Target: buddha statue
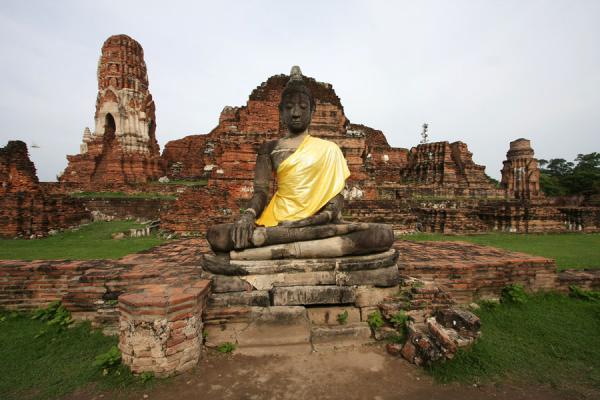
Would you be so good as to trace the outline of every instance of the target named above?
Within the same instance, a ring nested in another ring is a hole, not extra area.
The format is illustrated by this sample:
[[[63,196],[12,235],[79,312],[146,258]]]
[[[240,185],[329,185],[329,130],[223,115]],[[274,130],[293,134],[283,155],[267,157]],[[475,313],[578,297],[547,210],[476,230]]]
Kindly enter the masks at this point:
[[[290,79],[282,93],[279,106],[280,120],[287,130],[282,138],[264,143],[259,147],[255,171],[253,195],[244,211],[234,223],[211,226],[206,235],[211,247],[216,254],[229,252],[230,260],[260,260],[290,258],[328,258],[375,253],[389,250],[394,240],[392,227],[382,224],[344,222],[341,217],[344,199],[341,193],[350,174],[345,158],[336,143],[309,135],[309,127],[317,104],[304,80],[299,67],[295,66],[291,69]],[[277,190],[273,197],[267,200],[274,171],[277,179]]]

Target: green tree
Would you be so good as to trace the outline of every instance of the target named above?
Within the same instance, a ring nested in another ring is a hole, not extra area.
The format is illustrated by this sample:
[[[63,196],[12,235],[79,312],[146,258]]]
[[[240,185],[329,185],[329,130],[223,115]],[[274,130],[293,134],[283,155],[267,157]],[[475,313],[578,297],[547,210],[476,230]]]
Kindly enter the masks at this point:
[[[569,162],[561,158],[546,160],[539,160],[540,170],[540,184],[542,189],[546,195],[553,196],[580,194],[588,195],[591,194],[600,194],[600,153],[595,152],[587,154],[580,154],[575,158],[574,162]]]

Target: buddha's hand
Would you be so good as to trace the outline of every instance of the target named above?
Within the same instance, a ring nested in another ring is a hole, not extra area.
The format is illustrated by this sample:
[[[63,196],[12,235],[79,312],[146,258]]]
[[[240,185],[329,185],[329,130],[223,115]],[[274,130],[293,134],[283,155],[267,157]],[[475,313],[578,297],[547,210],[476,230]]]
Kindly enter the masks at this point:
[[[249,247],[251,243],[251,240],[255,226],[255,217],[251,212],[246,212],[235,222],[231,231],[231,237],[234,244],[235,249],[243,249]]]
[[[281,221],[278,226],[290,228],[297,228],[316,225],[320,225],[325,224],[331,221],[331,213],[328,211],[323,211],[314,215],[300,220],[294,221]]]

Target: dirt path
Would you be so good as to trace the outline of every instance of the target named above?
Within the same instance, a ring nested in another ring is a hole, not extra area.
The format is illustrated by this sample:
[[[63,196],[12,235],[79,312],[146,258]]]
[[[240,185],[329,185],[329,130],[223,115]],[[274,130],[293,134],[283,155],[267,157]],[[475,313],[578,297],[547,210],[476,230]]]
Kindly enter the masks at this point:
[[[565,395],[532,385],[525,388],[512,386],[491,386],[476,387],[456,384],[442,385],[434,383],[430,377],[420,369],[400,359],[386,355],[380,347],[367,347],[360,349],[315,353],[309,355],[278,357],[252,357],[236,355],[225,355],[214,352],[207,353],[196,369],[158,385],[152,389],[126,394],[121,398],[154,400],[229,399],[369,399],[375,400],[398,399],[408,400],[449,399],[474,400],[497,399],[515,400],[524,399],[563,399]],[[112,398],[113,394],[91,395],[80,393],[69,397],[71,399],[86,399],[103,400]]]

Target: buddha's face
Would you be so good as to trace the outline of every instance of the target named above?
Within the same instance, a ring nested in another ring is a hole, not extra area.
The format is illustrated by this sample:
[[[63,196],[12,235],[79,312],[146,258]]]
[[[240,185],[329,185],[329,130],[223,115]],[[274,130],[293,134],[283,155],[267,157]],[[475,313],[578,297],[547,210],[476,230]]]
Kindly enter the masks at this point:
[[[313,110],[311,108],[310,98],[306,94],[298,92],[294,92],[284,98],[282,102],[281,117],[282,122],[288,129],[291,134],[297,135],[303,133],[307,129],[310,124]]]

